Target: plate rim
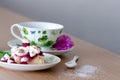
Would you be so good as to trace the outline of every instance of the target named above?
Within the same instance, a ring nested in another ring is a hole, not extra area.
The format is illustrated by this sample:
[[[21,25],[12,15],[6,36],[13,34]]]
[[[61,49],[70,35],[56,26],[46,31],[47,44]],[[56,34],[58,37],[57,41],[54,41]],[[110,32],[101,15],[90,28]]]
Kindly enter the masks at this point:
[[[43,54],[51,56],[55,56],[53,57],[57,58],[57,61],[51,62],[53,63],[40,64],[17,64],[11,63],[1,62],[0,60],[0,67],[1,67],[12,70],[16,70],[21,71],[19,70],[24,71],[29,71],[38,70],[42,70],[47,69],[52,67],[50,67],[42,69],[34,69],[30,70],[28,69],[26,70],[22,69],[23,67],[44,67],[45,65],[45,67],[49,66],[53,66],[61,62],[61,58],[58,57],[58,56],[51,54],[47,53],[43,53]],[[13,69],[6,67],[8,65],[9,66],[22,67],[22,68],[18,69],[15,69],[11,68]]]

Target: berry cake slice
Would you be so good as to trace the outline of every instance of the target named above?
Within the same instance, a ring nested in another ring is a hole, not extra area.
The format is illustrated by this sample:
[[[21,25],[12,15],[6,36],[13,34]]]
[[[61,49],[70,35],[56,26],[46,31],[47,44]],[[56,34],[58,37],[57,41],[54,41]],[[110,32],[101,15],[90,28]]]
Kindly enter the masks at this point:
[[[27,41],[23,40],[24,42],[23,41],[22,46],[18,46],[20,47],[16,46],[11,48],[11,57],[5,56],[7,55],[3,56],[3,57],[1,61],[4,62],[10,62],[8,63],[12,62],[11,63],[26,64],[44,64],[45,63],[45,59],[40,47],[36,46],[29,45],[31,44]]]

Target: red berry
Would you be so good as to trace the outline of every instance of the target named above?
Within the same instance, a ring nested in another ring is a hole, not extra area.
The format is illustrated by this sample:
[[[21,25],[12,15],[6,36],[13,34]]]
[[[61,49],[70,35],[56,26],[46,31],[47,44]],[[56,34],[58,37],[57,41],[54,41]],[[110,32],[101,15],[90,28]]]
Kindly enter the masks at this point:
[[[16,62],[12,62],[10,63],[17,64]]]
[[[22,46],[25,47],[30,46],[30,43],[22,43]]]
[[[2,62],[7,62],[7,59],[3,60],[0,61]]]
[[[40,52],[39,54],[40,56],[44,56],[43,53],[44,52]]]
[[[20,64],[27,64],[27,62],[20,62]]]
[[[10,57],[12,58],[9,58],[10,60],[15,61],[14,58]]]

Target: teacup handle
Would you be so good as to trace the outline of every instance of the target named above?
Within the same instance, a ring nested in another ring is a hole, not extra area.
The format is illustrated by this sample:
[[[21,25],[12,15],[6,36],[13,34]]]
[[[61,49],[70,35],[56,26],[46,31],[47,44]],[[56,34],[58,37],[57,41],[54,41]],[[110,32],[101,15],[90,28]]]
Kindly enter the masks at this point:
[[[19,30],[20,25],[18,24],[13,24],[10,29],[11,29],[11,32],[13,36],[22,41],[22,38],[15,34],[14,29],[16,26]]]

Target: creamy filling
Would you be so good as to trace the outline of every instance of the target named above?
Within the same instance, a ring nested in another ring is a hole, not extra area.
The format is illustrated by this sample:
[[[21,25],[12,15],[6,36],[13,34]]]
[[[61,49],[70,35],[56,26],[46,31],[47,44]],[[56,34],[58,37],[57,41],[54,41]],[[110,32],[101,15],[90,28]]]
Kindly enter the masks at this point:
[[[44,56],[42,52],[41,53],[41,48],[36,46],[25,46],[27,47],[23,46],[21,47],[13,47],[11,50],[13,58],[14,57],[18,59],[20,63],[21,62],[27,62],[27,63],[32,61],[32,60],[38,56]],[[25,44],[26,44],[26,43],[25,42]]]
[[[22,56],[23,56],[27,54],[28,53],[28,49],[23,47],[19,47],[19,48],[13,50],[15,51],[12,51],[12,55],[17,54],[15,55]]]
[[[40,53],[41,50],[40,47],[34,46],[29,46],[29,51],[30,57],[36,56],[35,55]]]
[[[26,57],[22,57],[21,60],[21,62],[27,62],[29,59]]]
[[[21,61],[25,62],[23,61],[27,62],[30,62],[35,58],[38,56],[44,56],[42,53],[42,52],[37,53],[37,54],[32,57],[29,55],[29,51],[28,54],[27,54],[23,56],[18,56],[16,53],[14,56],[18,57],[20,60]]]

